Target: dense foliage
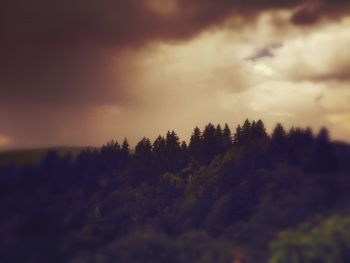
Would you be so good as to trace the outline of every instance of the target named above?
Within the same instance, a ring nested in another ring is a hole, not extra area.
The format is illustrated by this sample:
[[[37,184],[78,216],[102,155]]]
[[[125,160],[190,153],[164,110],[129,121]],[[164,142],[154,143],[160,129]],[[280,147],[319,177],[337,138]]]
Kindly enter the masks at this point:
[[[330,143],[327,130],[323,129],[315,136],[310,129],[293,128],[287,132],[279,123],[270,136],[266,131],[262,121],[252,122],[247,120],[232,133],[227,124],[223,127],[208,124],[202,132],[198,127],[194,129],[189,144],[180,141],[175,132],[168,132],[165,137],[159,136],[153,143],[144,137],[132,152],[126,139],[121,145],[115,140],[99,149],[85,149],[75,158],[68,154],[61,158],[55,151],[48,152],[39,165],[15,166],[11,165],[0,167],[0,203],[1,207],[0,228],[0,262],[92,262],[96,263],[125,262],[266,262],[269,257],[269,244],[279,232],[321,215],[329,215],[335,213],[346,213],[349,207],[348,199],[350,194],[349,161],[349,148],[345,145],[337,145]]]
[[[350,216],[344,217],[334,216],[318,225],[307,223],[303,224],[296,230],[291,231],[291,230],[280,233],[278,240],[274,241],[271,246],[272,254],[270,261],[270,263],[342,263],[350,262]]]

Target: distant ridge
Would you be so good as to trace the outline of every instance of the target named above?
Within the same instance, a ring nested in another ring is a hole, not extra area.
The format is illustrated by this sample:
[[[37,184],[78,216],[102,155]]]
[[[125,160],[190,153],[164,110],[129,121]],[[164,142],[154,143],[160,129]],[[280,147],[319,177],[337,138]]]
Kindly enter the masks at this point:
[[[6,150],[0,151],[0,166],[5,165],[22,165],[35,164],[39,163],[42,158],[44,157],[47,152],[52,150],[56,151],[61,156],[71,153],[74,157],[78,155],[82,150],[87,149],[95,148],[96,147],[84,146],[59,146],[57,147],[34,148],[32,149],[24,149]]]

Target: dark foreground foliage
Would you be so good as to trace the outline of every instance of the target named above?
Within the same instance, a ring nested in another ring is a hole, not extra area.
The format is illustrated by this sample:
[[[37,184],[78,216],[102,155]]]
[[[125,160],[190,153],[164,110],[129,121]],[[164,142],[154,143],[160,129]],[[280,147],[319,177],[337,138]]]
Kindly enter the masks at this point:
[[[329,219],[321,223],[313,222],[313,224],[309,223],[302,224],[295,230],[284,231],[280,233],[278,239],[271,244],[272,255],[269,263],[296,263],[301,262],[310,263],[314,262],[321,263],[335,263],[350,262],[350,217],[344,217],[334,216]]]
[[[349,149],[346,145],[330,143],[327,130],[323,129],[315,136],[310,129],[291,128],[287,133],[281,125],[277,125],[272,134],[268,136],[262,121],[252,122],[247,121],[233,133],[226,124],[223,128],[210,124],[202,131],[195,127],[189,144],[181,143],[175,132],[168,132],[165,137],[159,136],[153,143],[147,138],[142,139],[131,153],[127,140],[120,145],[113,141],[99,149],[82,151],[75,159],[69,154],[61,158],[55,151],[48,152],[39,165],[15,166],[0,167],[0,262],[69,262],[73,263],[146,262],[154,263],[161,262],[175,263],[190,262],[267,262],[270,257],[273,262],[283,262],[281,258],[270,255],[269,245],[281,232],[303,223],[336,214],[346,214],[350,207],[350,188]],[[275,241],[272,252],[285,253],[284,246]]]

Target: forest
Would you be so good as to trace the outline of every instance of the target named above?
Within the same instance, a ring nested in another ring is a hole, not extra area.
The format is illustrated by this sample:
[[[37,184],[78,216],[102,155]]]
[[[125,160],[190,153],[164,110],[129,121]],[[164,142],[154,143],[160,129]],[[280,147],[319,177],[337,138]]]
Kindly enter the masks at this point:
[[[202,129],[195,127],[188,143],[182,142],[174,131],[170,131],[164,136],[160,136],[153,142],[143,137],[132,150],[126,138],[123,142],[111,141],[99,148],[85,148],[75,155],[68,153],[63,156],[52,150],[48,151],[40,163],[23,165],[5,164],[0,165],[0,262],[51,263],[59,262],[80,263],[190,263],[349,263],[350,257],[350,148],[347,144],[331,141],[327,129],[323,128],[314,133],[310,128],[292,128],[288,131],[279,123],[269,135],[262,120],[254,121],[247,120],[232,131],[229,126],[208,124]]]

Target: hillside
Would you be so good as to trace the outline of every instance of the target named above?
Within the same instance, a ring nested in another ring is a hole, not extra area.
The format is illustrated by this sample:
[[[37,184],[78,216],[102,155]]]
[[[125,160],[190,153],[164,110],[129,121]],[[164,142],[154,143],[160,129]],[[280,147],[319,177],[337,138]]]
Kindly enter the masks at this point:
[[[350,248],[348,225],[350,189],[350,175],[349,164],[350,148],[347,144],[330,142],[327,130],[323,128],[316,135],[308,128],[294,128],[287,131],[279,123],[271,134],[267,134],[263,121],[246,121],[232,132],[228,125],[223,126],[208,124],[202,132],[197,126],[193,131],[189,144],[180,141],[175,132],[171,131],[152,142],[147,138],[143,138],[132,152],[126,139],[120,144],[114,140],[98,149],[82,149],[75,158],[50,149],[41,161],[31,166],[0,166],[0,203],[1,207],[0,230],[2,234],[0,257],[0,262],[67,262],[71,263],[82,262],[102,263],[119,262],[155,263],[159,262],[180,263],[190,262],[205,263],[219,262],[282,263],[295,256],[293,263],[310,262],[333,262],[346,263],[346,253]],[[324,256],[317,244],[328,247],[329,255]],[[311,242],[319,237],[323,237],[323,243]]]

